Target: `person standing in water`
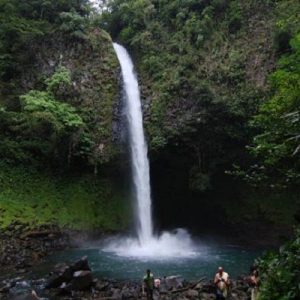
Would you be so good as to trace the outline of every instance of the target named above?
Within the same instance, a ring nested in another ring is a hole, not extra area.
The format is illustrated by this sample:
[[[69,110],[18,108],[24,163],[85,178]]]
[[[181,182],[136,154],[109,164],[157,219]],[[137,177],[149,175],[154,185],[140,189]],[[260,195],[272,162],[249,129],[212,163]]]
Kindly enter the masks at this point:
[[[154,277],[150,270],[151,269],[147,269],[146,274],[143,279],[142,292],[144,296],[145,292],[145,290],[146,288],[146,292],[147,300],[153,300],[154,281]]]
[[[225,272],[223,268],[224,267],[219,267],[214,279],[214,283],[216,286],[216,299],[222,300],[227,299],[230,282],[228,273]]]

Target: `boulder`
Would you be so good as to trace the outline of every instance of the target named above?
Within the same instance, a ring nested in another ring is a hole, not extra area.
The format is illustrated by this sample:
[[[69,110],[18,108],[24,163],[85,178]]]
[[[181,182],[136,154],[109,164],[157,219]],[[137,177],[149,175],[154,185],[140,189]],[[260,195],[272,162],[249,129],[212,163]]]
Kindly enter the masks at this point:
[[[201,293],[200,295],[200,299],[203,300],[214,300],[216,299],[216,295],[211,293]]]
[[[63,283],[66,283],[71,281],[73,277],[73,272],[72,268],[64,264],[65,265],[58,265],[57,264],[55,273],[50,277],[46,285],[47,290],[48,289],[52,288],[56,288],[60,287]]]
[[[113,289],[112,290],[112,294],[111,299],[113,299],[117,300],[122,299],[122,293],[120,289],[115,288]]]
[[[166,286],[164,287],[168,290],[174,290],[179,289],[183,287],[183,278],[180,276],[170,276],[163,278],[161,282],[161,285]]]
[[[249,298],[246,292],[239,290],[235,289],[237,290],[233,290],[231,293],[231,299],[234,300],[245,300],[249,299]]]
[[[189,289],[189,290],[185,292],[185,296],[190,299],[197,299],[199,298],[199,294],[198,291],[191,289]]]
[[[122,292],[122,299],[135,299],[137,298],[135,294],[135,291],[133,289],[125,287],[124,289],[123,287],[121,294]]]
[[[81,260],[76,261],[72,266],[71,264],[71,267],[74,272],[79,271],[91,271],[90,266],[89,268],[88,260],[87,256],[85,256],[80,259]]]
[[[216,288],[214,284],[210,282],[211,283],[205,283],[202,285],[202,289],[201,290],[206,293],[209,294],[214,294],[216,290]]]
[[[76,271],[73,275],[73,277],[70,283],[70,286],[71,290],[86,290],[90,288],[92,286],[93,282],[93,278],[92,273],[91,271],[84,270],[82,271]]]
[[[97,281],[95,285],[95,289],[99,291],[103,291],[107,290],[110,284],[109,282],[105,281]]]
[[[0,294],[5,294],[9,292],[10,288],[11,288],[9,284],[2,284],[4,285],[0,285]]]

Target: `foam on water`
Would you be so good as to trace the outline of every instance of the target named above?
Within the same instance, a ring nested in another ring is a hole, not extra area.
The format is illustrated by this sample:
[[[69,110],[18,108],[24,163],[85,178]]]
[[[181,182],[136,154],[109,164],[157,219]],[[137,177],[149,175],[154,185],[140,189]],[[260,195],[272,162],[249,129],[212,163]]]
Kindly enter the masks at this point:
[[[139,239],[128,237],[123,237],[113,238],[106,241],[103,251],[112,252],[119,256],[141,258],[139,259],[156,260],[169,259],[186,258],[190,258],[205,254],[205,249],[194,243],[187,231],[183,229],[178,229],[171,232],[163,232],[160,236],[156,237],[154,236],[145,243],[140,243]]]

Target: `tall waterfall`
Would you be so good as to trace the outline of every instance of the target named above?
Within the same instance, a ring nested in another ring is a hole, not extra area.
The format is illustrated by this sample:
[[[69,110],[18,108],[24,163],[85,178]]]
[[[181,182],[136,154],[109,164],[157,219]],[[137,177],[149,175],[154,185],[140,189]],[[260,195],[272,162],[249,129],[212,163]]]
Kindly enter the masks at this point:
[[[137,209],[137,214],[138,236],[141,244],[145,244],[151,239],[153,234],[152,229],[151,204],[151,197],[149,171],[149,163],[147,155],[147,144],[145,140],[143,125],[142,107],[141,106],[140,93],[137,79],[132,61],[126,49],[120,45],[114,43],[113,45],[121,66],[124,92],[127,114],[131,153],[131,160],[133,177],[134,191],[136,199]]]
[[[113,45],[121,66],[123,83],[124,95],[126,102],[126,113],[128,121],[128,125],[130,141],[132,169],[135,197],[137,207],[136,211],[138,239],[129,237],[121,238],[120,237],[109,239],[104,250],[116,253],[121,256],[139,257],[146,258],[144,257],[155,259],[181,257],[188,257],[198,255],[198,251],[190,237],[189,233],[183,229],[177,229],[172,232],[164,232],[159,236],[154,236],[153,232],[151,210],[151,198],[149,168],[149,163],[147,155],[147,145],[145,139],[143,127],[143,121],[139,87],[133,64],[131,59],[125,48],[115,43]]]

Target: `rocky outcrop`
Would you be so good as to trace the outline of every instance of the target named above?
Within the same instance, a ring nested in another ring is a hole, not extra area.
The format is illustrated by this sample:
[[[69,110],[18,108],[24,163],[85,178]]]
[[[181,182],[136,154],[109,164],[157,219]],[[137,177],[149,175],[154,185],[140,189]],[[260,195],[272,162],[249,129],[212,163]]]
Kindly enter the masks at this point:
[[[1,269],[7,267],[7,268],[12,267],[17,270],[18,274],[26,273],[27,269],[40,261],[44,257],[54,251],[63,249],[69,246],[69,240],[68,235],[64,233],[55,225],[45,225],[37,226],[33,229],[29,224],[26,224],[16,221],[0,231],[0,265]]]
[[[55,266],[53,271],[48,279],[27,280],[22,276],[12,279],[7,279],[0,282],[0,299],[6,300],[15,299],[15,297],[22,297],[18,299],[109,299],[113,300],[132,299],[145,299],[141,287],[141,282],[137,281],[124,281],[95,279],[89,266],[87,257],[86,256],[72,264],[61,263]],[[216,299],[215,292],[215,287],[212,281],[208,281],[204,278],[194,282],[188,281],[179,276],[170,276],[162,278],[160,287],[154,290],[154,300],[194,300],[198,299],[205,300],[212,300]],[[241,278],[232,282],[230,296],[227,300],[250,300],[251,290],[247,281]]]
[[[72,265],[68,265],[64,263],[56,265],[54,270],[46,285],[47,289],[55,288],[59,288],[64,291],[64,290],[68,291],[75,290],[85,290],[91,287],[93,283],[93,277],[88,262],[86,255]]]

